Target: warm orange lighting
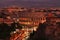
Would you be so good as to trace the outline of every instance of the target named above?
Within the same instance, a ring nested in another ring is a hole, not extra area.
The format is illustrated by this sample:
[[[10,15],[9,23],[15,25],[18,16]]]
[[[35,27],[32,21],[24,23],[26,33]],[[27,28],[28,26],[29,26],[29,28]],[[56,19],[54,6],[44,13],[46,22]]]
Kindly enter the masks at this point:
[[[33,23],[31,22],[18,22],[21,24],[29,25]]]

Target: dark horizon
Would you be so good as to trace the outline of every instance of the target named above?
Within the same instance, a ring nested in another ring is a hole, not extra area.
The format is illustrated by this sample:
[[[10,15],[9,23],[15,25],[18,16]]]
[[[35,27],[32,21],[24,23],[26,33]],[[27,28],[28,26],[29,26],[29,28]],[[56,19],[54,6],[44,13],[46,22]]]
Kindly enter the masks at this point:
[[[15,5],[15,6],[26,7],[39,7],[37,8],[43,7],[47,7],[45,8],[50,7],[60,7],[60,0],[1,0],[0,3],[0,7],[7,7]]]

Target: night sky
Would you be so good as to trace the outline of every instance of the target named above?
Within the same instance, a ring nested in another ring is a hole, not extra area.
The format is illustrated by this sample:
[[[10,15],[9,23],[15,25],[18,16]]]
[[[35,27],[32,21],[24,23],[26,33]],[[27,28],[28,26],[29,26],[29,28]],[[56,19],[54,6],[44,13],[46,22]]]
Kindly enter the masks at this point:
[[[6,7],[15,5],[16,6],[29,7],[60,7],[60,0],[0,0],[0,7]]]

